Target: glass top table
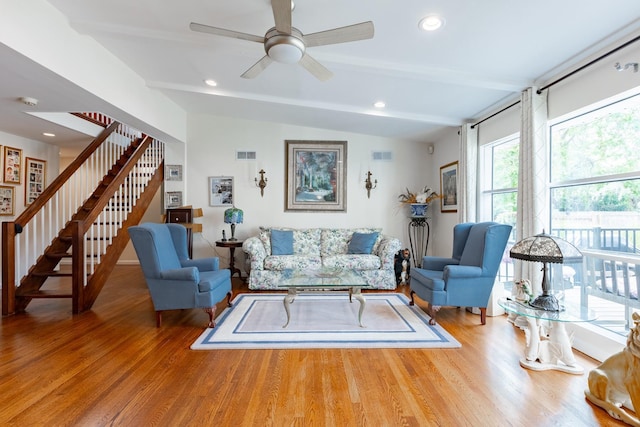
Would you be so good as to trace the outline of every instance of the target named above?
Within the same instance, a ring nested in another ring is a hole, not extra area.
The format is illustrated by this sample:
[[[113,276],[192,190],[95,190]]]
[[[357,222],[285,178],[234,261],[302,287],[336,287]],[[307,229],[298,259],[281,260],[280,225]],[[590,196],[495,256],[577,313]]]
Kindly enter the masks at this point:
[[[597,317],[594,311],[583,307],[578,307],[574,305],[564,306],[562,311],[549,311],[536,308],[509,298],[500,298],[498,304],[508,312],[523,316],[530,317],[537,319],[558,322],[589,322],[595,320]]]
[[[508,312],[516,315],[515,319],[510,319],[514,324],[524,330],[526,334],[526,341],[525,356],[520,359],[520,365],[525,368],[538,371],[552,369],[579,375],[585,370],[576,362],[571,344],[571,340],[566,331],[565,323],[587,322],[594,321],[597,317],[593,311],[586,308],[569,305],[565,307],[560,311],[551,311],[538,309],[521,302],[508,298],[500,298],[497,303]],[[519,320],[518,316],[523,316]]]
[[[290,304],[293,303],[298,293],[302,291],[319,291],[342,290],[348,291],[350,303],[354,297],[360,304],[358,318],[359,326],[364,327],[362,323],[362,314],[366,305],[366,301],[361,292],[362,289],[373,288],[366,281],[360,272],[352,269],[330,268],[325,268],[316,270],[285,270],[283,276],[283,281],[277,285],[278,288],[287,289],[287,294],[284,298],[283,302],[287,316],[287,321],[283,328],[287,327],[290,321]]]

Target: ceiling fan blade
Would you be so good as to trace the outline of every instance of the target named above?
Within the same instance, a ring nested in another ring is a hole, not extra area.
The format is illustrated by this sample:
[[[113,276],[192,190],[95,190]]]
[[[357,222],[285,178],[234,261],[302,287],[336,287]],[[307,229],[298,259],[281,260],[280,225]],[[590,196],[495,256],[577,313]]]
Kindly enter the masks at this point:
[[[321,81],[326,81],[330,79],[333,75],[333,73],[309,55],[305,54],[299,62],[304,68]]]
[[[275,26],[278,31],[284,33],[291,33],[292,22],[291,7],[291,0],[271,0],[273,13],[275,22]]]
[[[309,47],[319,46],[342,43],[373,38],[374,34],[374,26],[372,21],[368,21],[361,23],[310,34],[302,36],[306,46]]]
[[[251,79],[256,77],[274,61],[267,55],[266,55],[263,57],[251,67],[247,70],[241,75],[242,78]]]
[[[262,43],[264,43],[265,39],[264,36],[258,36],[240,32],[224,29],[196,23],[191,22],[189,27],[193,31],[234,38]]]

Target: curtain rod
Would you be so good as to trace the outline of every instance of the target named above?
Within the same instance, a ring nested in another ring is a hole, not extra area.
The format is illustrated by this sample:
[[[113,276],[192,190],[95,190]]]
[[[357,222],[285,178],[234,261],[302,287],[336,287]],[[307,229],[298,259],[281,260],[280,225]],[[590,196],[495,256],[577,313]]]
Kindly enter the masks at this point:
[[[588,67],[594,64],[616,52],[640,40],[640,36],[636,36],[636,37],[628,41],[606,53],[584,65],[571,72],[560,78],[552,82],[537,90],[537,94],[541,94],[545,90],[583,70]],[[487,120],[503,112],[520,103],[520,99],[512,104],[493,114],[479,121],[471,126],[472,129]]]
[[[546,89],[553,86],[558,83],[592,65],[607,57],[616,52],[640,40],[640,36],[637,36],[621,45],[606,53],[584,65],[556,80],[537,90],[537,93],[540,94]]]
[[[519,100],[511,104],[483,119],[479,121],[471,126],[472,129],[484,122],[499,114],[500,114],[505,111],[520,103],[521,101]]]

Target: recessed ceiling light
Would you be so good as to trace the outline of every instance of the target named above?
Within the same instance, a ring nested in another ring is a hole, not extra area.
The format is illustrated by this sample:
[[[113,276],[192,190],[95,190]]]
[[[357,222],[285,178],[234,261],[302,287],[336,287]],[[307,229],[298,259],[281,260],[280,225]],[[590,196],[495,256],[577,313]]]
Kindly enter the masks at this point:
[[[217,82],[215,80],[211,79],[207,79],[203,82],[209,86],[215,87],[217,86]]]
[[[47,132],[43,132],[43,135],[49,137],[55,137],[55,134],[53,133]]]
[[[444,26],[445,22],[443,18],[435,14],[428,15],[419,21],[419,26],[420,28],[426,31],[434,31]]]
[[[385,102],[381,101],[378,101],[374,103],[374,107],[379,108],[384,108],[386,106]]]

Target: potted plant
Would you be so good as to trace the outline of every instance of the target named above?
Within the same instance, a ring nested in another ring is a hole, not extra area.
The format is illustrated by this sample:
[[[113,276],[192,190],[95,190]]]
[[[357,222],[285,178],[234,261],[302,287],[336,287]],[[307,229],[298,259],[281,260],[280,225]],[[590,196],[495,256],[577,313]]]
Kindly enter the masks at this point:
[[[438,193],[426,185],[420,192],[412,192],[407,188],[405,193],[400,194],[398,197],[399,201],[403,204],[408,204],[411,209],[411,217],[425,217],[429,205],[432,201],[441,197]]]

